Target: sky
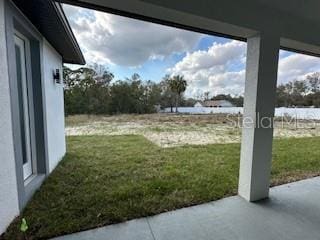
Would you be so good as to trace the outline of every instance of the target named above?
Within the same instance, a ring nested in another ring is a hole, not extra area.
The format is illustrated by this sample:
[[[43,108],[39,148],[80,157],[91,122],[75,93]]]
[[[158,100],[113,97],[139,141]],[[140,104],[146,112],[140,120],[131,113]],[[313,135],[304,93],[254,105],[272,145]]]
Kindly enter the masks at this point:
[[[133,73],[137,73],[145,80],[152,80],[158,83],[166,74],[173,75],[182,74],[187,81],[188,85],[185,95],[189,97],[199,97],[205,92],[209,91],[211,96],[219,94],[243,95],[244,91],[246,52],[246,43],[233,40],[184,30],[110,14],[68,5],[64,5],[64,10],[88,65],[95,63],[106,66],[115,76],[115,80],[129,78]],[[320,70],[320,59],[315,57],[280,50],[279,56],[278,85],[297,79],[302,79],[309,74]]]

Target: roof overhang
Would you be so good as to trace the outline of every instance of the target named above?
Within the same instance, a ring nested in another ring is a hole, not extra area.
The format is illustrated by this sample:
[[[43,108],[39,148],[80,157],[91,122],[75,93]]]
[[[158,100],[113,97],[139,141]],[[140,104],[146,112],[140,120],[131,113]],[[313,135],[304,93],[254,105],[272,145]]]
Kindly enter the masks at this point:
[[[63,62],[67,63],[78,64],[85,64],[85,60],[78,44],[69,24],[62,8],[61,4],[50,0],[12,0],[15,4],[25,15],[38,30],[55,49],[62,56]]]
[[[200,32],[228,37],[244,41],[248,38],[261,32],[268,32],[279,36],[281,48],[288,50],[304,53],[311,55],[320,56],[320,39],[318,33],[320,29],[320,15],[317,13],[320,8],[320,1],[316,0],[303,1],[299,0],[248,0],[244,1],[234,0],[217,0],[213,1],[203,0],[185,0],[181,1],[165,0],[99,0],[58,0],[58,1],[107,12],[163,24]]]

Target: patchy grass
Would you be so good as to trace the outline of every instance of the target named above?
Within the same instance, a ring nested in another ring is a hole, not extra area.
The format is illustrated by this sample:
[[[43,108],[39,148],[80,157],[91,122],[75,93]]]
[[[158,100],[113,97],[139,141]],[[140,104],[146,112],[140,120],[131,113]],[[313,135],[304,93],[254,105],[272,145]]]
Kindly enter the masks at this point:
[[[179,114],[168,114],[162,113],[160,114],[130,115],[123,114],[112,116],[80,115],[70,116],[66,118],[66,133],[68,136],[89,135],[141,135],[161,147],[174,147],[188,145],[205,145],[210,144],[233,143],[240,142],[241,136],[241,127],[236,123],[241,122],[241,115],[211,114],[201,115]],[[311,137],[320,136],[319,126],[320,122],[316,122],[304,120],[300,120],[297,126],[295,121],[287,122],[281,122],[279,118],[275,123],[274,138]]]
[[[108,115],[71,115],[66,118],[66,125],[71,126],[91,123],[94,122],[116,122],[121,123],[130,122],[155,123],[153,122],[164,123],[172,122],[183,123],[195,123],[200,125],[203,124],[220,124],[232,121],[237,121],[240,115],[232,115],[220,113],[214,114],[192,114],[158,113],[153,114],[130,114]]]
[[[129,219],[151,215],[183,207],[219,199],[237,193],[240,143],[164,148],[160,148],[141,136],[82,136],[68,137],[68,151],[67,155],[36,193],[19,218],[15,220],[8,229],[2,239],[19,239],[19,224],[23,216],[27,220],[29,227],[27,234],[28,239],[42,239],[124,221]],[[315,176],[320,173],[320,137],[275,140],[273,153],[272,180],[272,185],[298,180],[306,177]]]

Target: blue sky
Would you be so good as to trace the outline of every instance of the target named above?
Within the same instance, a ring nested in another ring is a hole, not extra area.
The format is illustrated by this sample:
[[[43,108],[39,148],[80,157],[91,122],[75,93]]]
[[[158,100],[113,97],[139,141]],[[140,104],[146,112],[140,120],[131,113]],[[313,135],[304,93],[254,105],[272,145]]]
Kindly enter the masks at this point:
[[[145,80],[149,80],[160,81],[167,72],[166,70],[182,60],[186,56],[186,52],[182,52],[178,53],[174,53],[162,59],[149,59],[140,66],[131,67],[116,65],[108,65],[109,69],[116,74],[117,78],[123,79],[135,73],[139,73]],[[225,43],[231,40],[219,37],[203,35],[203,37],[199,39],[199,41],[194,47],[191,51],[204,50],[208,50],[208,48],[212,46],[213,43]]]
[[[175,53],[163,59],[150,59],[148,60],[140,66],[136,66],[130,67],[118,65],[110,65],[108,66],[111,71],[115,73],[117,78],[122,79],[123,79],[130,76],[135,73],[139,73],[143,78],[143,79],[148,80],[160,81],[165,74],[167,69],[169,68],[181,60],[185,57],[186,53]]]
[[[137,72],[145,80],[159,81],[167,74],[173,75],[178,74],[183,74],[188,83],[186,94],[189,97],[200,97],[204,92],[209,91],[211,95],[222,94],[242,95],[244,90],[246,50],[246,43],[219,37],[202,34],[132,19],[68,5],[64,5],[64,9],[88,64],[98,63],[105,66],[115,75],[115,79],[124,79]],[[320,70],[320,59],[313,57],[284,51],[280,51],[278,78],[278,84],[284,83],[297,79],[302,79],[307,75]]]

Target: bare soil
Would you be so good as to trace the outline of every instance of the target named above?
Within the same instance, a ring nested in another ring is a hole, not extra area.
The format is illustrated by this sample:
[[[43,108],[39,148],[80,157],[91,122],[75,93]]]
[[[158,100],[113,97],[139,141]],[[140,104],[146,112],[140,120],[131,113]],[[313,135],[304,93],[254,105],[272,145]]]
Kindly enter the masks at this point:
[[[82,115],[70,116],[66,118],[66,133],[68,136],[87,135],[142,135],[159,146],[164,147],[169,147],[187,145],[199,145],[225,143],[231,143],[240,142],[241,136],[241,115],[229,115],[221,114],[199,115],[177,114],[165,114],[132,115],[99,116],[93,115]],[[287,138],[296,137],[294,138],[320,136],[320,123],[308,121],[288,121],[284,122],[277,119],[274,126],[274,138]]]

